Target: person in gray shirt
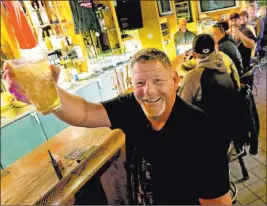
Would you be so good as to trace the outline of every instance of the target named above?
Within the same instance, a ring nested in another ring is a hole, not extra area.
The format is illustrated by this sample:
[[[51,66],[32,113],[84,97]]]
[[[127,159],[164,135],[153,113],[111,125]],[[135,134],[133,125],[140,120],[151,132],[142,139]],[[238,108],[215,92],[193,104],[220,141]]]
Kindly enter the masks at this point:
[[[183,45],[187,44],[192,43],[193,40],[196,35],[192,32],[187,29],[187,20],[185,19],[179,19],[179,30],[175,33],[174,37],[174,41],[176,49],[176,55],[180,55],[182,53],[180,52],[178,47],[179,45]]]
[[[257,41],[256,53],[261,50],[262,50],[260,43],[264,36],[264,23],[262,19],[258,17],[257,16],[257,11],[258,7],[257,4],[250,4],[249,7],[248,11],[249,15],[249,19],[248,24],[252,25],[255,28]]]

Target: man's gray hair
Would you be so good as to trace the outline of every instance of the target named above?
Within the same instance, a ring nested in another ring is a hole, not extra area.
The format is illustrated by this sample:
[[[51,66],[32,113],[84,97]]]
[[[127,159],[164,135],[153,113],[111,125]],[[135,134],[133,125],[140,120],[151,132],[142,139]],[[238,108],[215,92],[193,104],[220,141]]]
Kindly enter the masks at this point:
[[[138,51],[132,58],[130,64],[131,71],[134,65],[134,64],[140,61],[152,61],[154,60],[162,63],[162,64],[167,70],[171,71],[172,69],[171,62],[167,55],[162,51],[155,48],[148,48]]]

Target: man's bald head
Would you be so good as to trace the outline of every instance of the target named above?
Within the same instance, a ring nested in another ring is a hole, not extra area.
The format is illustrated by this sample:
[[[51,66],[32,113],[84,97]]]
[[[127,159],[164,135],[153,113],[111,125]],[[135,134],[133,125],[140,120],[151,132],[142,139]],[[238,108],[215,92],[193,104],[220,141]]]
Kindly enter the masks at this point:
[[[184,18],[180,18],[178,21],[178,23],[179,25],[183,23],[187,23],[187,20]]]
[[[178,20],[179,29],[183,32],[186,32],[187,28],[187,20],[183,18],[182,18]]]

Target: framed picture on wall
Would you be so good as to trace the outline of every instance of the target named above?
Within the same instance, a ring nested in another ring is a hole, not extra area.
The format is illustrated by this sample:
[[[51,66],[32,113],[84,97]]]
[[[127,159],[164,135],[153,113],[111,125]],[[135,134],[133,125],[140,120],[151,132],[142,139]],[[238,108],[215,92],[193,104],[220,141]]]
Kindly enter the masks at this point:
[[[190,0],[175,0],[175,9],[177,21],[177,23],[180,18],[184,18],[186,19],[188,23],[193,22],[192,12],[191,9]]]
[[[239,6],[239,4],[237,0],[229,0],[225,1],[221,0],[208,0],[210,1],[203,0],[199,0],[198,2],[198,6],[200,13],[204,13],[213,12],[215,11],[228,9],[233,8],[238,8]]]

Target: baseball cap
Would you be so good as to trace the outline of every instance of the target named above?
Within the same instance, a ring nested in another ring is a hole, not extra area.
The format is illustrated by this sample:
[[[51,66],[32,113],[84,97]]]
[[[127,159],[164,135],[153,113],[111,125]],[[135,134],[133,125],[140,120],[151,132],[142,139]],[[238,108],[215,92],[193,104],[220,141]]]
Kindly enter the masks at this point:
[[[215,44],[214,40],[212,36],[208,34],[200,34],[195,37],[193,41],[193,47],[192,45],[194,52],[195,52],[199,54],[209,54],[215,51]]]

